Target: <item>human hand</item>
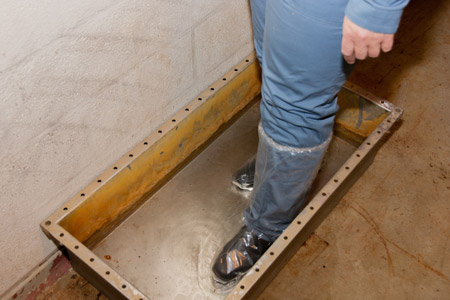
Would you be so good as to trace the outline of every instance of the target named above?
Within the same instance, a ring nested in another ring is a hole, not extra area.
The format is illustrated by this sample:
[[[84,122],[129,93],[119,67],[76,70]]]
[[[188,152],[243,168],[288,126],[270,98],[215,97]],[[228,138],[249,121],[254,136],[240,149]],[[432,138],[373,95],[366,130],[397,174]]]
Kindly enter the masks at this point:
[[[384,34],[370,31],[357,25],[345,16],[343,24],[343,36],[342,40],[341,51],[347,63],[351,64],[355,63],[355,59],[364,60],[367,56],[372,57],[378,57],[381,51],[386,52],[390,51],[392,48],[394,40],[394,34]]]

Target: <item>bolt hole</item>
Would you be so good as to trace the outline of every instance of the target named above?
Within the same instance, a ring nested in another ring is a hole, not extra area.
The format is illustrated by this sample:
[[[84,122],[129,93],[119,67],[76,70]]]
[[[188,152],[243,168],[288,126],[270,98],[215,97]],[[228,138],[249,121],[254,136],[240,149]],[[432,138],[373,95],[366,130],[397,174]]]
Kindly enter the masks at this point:
[[[228,79],[224,78],[221,80],[225,81]]]
[[[246,62],[249,62],[249,60],[246,60]]]
[[[360,157],[360,154],[356,154],[357,157]]]
[[[60,237],[63,237],[64,235],[64,233],[60,233]]]
[[[327,194],[326,193],[322,193],[322,196],[326,196]]]
[[[275,252],[270,252],[270,256],[271,254],[273,257],[274,253]]]
[[[309,208],[312,210],[314,210],[314,207],[312,206]]]
[[[92,263],[95,259],[94,258],[90,258],[90,260]]]
[[[47,226],[51,225],[51,221],[46,221],[45,224]]]
[[[78,249],[79,249],[79,246],[77,245],[73,248]]]
[[[381,131],[378,130],[377,133],[380,134],[381,134]]]
[[[334,182],[337,183],[338,181],[338,179],[334,179]]]
[[[212,91],[216,90],[214,88],[210,88],[211,92]]]
[[[198,101],[202,101],[202,98],[198,98]]]
[[[245,289],[245,286],[243,285],[240,286],[241,289]]]
[[[133,157],[133,154],[129,154],[129,157]]]
[[[106,271],[105,273],[106,275],[110,275],[110,271]]]
[[[391,123],[391,120],[387,120],[388,123]]]
[[[126,287],[126,285],[122,285],[122,288],[125,289]]]
[[[84,197],[86,195],[83,193],[79,195],[82,197]]]
[[[99,180],[96,181],[99,183],[101,183],[103,181],[99,179]]]
[[[286,236],[284,236],[284,240],[288,240],[288,237]]]
[[[323,269],[327,268],[325,267],[327,266],[323,265]]]
[[[300,225],[302,224],[301,221],[297,221],[297,224]]]
[[[63,210],[66,211],[69,209],[66,207],[64,207]]]
[[[144,142],[144,145],[148,145],[148,142]]]
[[[349,167],[347,166],[344,168],[347,170],[349,170]]]
[[[367,145],[371,145],[371,143],[369,142],[367,142]]]
[[[117,167],[112,168],[115,170],[116,170],[119,168]]]
[[[261,270],[258,268],[256,268],[255,271],[258,272]]]
[[[382,100],[381,99],[381,103],[384,104],[386,102]]]
[[[235,69],[233,70],[237,72],[238,70],[239,69]]]
[[[189,108],[185,108],[185,111],[189,111]]]
[[[161,135],[162,131],[163,130],[158,130],[158,134],[159,132]]]
[[[172,122],[176,122],[176,119],[172,119]]]

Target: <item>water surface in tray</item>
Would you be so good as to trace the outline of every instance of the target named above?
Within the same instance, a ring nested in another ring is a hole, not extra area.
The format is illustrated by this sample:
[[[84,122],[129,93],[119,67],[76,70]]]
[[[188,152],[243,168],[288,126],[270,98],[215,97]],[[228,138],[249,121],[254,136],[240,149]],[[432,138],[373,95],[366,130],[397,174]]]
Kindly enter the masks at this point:
[[[256,104],[219,137],[204,151],[164,186],[130,217],[117,228],[100,244],[94,249],[95,253],[127,280],[151,299],[224,299],[224,295],[215,291],[211,278],[212,274],[210,270],[213,259],[225,242],[235,234],[242,225],[242,211],[248,204],[248,194],[242,194],[231,184],[232,174],[256,153],[257,141],[257,126],[259,119],[258,108]],[[326,161],[316,180],[312,194],[325,184],[354,151],[356,147],[335,136],[329,148]]]

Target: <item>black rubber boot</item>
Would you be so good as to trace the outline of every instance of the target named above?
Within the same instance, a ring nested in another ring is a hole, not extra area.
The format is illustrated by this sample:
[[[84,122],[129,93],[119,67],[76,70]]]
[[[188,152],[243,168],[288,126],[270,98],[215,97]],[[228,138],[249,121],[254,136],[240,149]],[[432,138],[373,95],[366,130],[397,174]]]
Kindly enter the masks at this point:
[[[248,161],[245,165],[234,174],[232,183],[237,186],[240,190],[244,190],[251,191],[253,190],[254,183],[255,169],[256,158],[254,156],[252,159]]]
[[[215,281],[220,284],[225,285],[236,282],[251,268],[270,246],[271,243],[257,236],[257,234],[253,232],[245,226],[224,246],[224,247],[216,259],[212,269],[215,276]]]

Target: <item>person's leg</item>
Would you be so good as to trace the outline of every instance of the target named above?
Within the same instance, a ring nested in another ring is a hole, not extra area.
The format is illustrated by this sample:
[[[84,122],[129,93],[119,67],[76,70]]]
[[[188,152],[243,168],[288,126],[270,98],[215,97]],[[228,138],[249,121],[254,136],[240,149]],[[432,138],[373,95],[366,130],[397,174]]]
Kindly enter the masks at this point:
[[[273,243],[278,237],[306,205],[306,199],[312,184],[318,172],[323,158],[331,139],[331,132],[326,140],[318,146],[299,148],[282,145],[273,140],[260,125],[259,130],[259,140],[256,163],[255,183],[251,206],[244,211],[244,221],[248,229],[255,233],[258,237]]]
[[[216,260],[213,268],[214,274],[224,281],[243,274],[269,246],[268,242],[256,249],[246,246],[250,240],[273,242],[290,223],[305,205],[305,199],[330,140],[335,114],[337,110],[336,95],[345,81],[350,69],[345,63],[340,52],[342,33],[342,23],[347,0],[267,0],[266,5],[262,56],[263,84],[262,89],[260,138],[256,163],[256,173],[252,204],[244,213],[246,227],[228,243]]]
[[[342,21],[347,0],[328,1],[322,0],[283,1],[267,0],[264,40],[263,45],[263,82],[262,91],[260,140],[257,157],[255,183],[252,206],[244,212],[246,226],[268,241],[274,241],[290,223],[306,204],[305,199],[328,145],[334,122],[334,116],[337,110],[336,95],[344,83],[351,69],[345,62],[340,52],[342,33]]]
[[[327,139],[332,128],[337,107],[335,96],[345,81],[350,67],[345,62],[340,52],[340,48],[342,36],[342,21],[347,0],[290,0],[268,0],[267,5],[263,49],[263,80],[261,109],[262,125],[267,134],[277,142],[283,145],[295,147],[311,147],[321,144]],[[321,10],[328,11],[327,15]]]

